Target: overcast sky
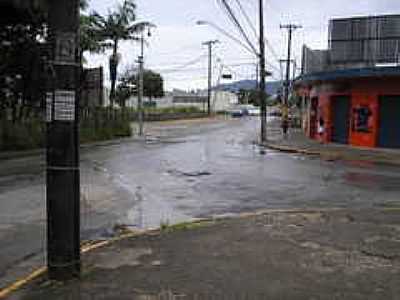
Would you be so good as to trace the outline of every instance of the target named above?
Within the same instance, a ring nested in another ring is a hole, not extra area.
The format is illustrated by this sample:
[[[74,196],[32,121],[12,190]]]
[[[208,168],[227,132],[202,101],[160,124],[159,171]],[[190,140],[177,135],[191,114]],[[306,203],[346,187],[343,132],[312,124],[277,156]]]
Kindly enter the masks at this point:
[[[146,49],[146,67],[161,72],[166,82],[166,87],[169,91],[173,88],[189,89],[204,88],[207,84],[207,51],[201,42],[212,39],[217,39],[222,42],[215,47],[215,59],[222,62],[215,61],[215,79],[221,71],[221,64],[226,66],[221,73],[232,73],[235,80],[255,78],[254,56],[211,27],[196,25],[196,21],[201,20],[211,21],[240,38],[239,33],[230,22],[225,13],[218,4],[219,0],[137,0],[137,10],[138,20],[150,21],[157,25]],[[278,58],[285,58],[287,43],[287,32],[279,28],[280,24],[291,23],[300,24],[304,27],[295,32],[293,44],[295,57],[300,65],[301,57],[301,47],[304,43],[313,48],[323,48],[327,47],[328,31],[328,22],[330,18],[400,13],[400,0],[360,0],[356,1],[342,0],[327,1],[319,0],[265,0],[265,13],[266,37],[273,50],[267,47],[267,62],[275,80],[280,78]],[[139,46],[130,42],[122,44],[120,51],[123,57],[120,70],[124,70],[126,66],[134,64],[139,50]],[[108,9],[112,9],[119,0],[90,0],[90,10],[95,10],[102,14],[106,14]],[[243,6],[253,22],[253,26],[257,28],[258,24],[257,9],[259,0],[240,0]],[[237,0],[230,1],[253,43],[256,45],[256,38],[251,27],[242,16],[236,5]],[[95,66],[104,65],[107,74],[107,59],[105,55],[89,57],[89,66]],[[189,65],[190,61],[197,61]]]

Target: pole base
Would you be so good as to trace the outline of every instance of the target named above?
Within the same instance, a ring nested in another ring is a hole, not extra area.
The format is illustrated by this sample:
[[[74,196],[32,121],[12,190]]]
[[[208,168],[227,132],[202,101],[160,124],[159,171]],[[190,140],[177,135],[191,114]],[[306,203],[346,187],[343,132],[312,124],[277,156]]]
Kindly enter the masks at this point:
[[[76,263],[67,264],[60,266],[62,265],[54,265],[48,264],[48,277],[50,280],[61,281],[66,281],[75,279],[79,279],[81,274],[81,266],[80,262],[74,262]]]

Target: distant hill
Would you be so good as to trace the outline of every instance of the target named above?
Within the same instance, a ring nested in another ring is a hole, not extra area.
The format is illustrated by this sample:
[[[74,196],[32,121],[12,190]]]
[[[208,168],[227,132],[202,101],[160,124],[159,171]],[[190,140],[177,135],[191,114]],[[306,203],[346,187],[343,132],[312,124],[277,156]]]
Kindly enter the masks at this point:
[[[217,87],[219,89],[236,93],[240,91],[241,90],[249,90],[254,89],[258,86],[255,80],[241,80],[243,81],[239,81],[227,84],[222,84]],[[278,91],[281,86],[281,81],[272,81],[266,83],[266,93],[270,95],[276,95]]]

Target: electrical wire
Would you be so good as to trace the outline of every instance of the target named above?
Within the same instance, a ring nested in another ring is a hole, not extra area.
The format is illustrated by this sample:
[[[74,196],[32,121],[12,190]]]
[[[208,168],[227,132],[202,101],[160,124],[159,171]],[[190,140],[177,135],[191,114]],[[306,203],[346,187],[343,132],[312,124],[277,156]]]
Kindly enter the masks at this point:
[[[210,25],[216,29],[221,32],[228,37],[239,44],[248,51],[253,54],[255,54],[254,53],[253,49],[252,49],[244,43],[238,38],[236,37],[232,34],[226,31],[226,30],[215,24],[210,22],[208,22]]]
[[[250,41],[246,33],[235,15],[232,9],[229,5],[226,0],[218,0],[221,2],[217,2],[221,5],[222,4],[224,9],[228,14],[228,16],[233,24],[237,27],[242,35],[246,40],[246,41],[252,48],[255,53],[259,53],[255,50],[255,48]],[[245,10],[240,0],[235,0],[238,5],[241,12],[245,17],[250,26],[257,37],[257,32],[254,26],[251,21],[249,16]],[[279,62],[279,57],[277,53],[269,40],[265,38],[265,42],[267,47],[276,61]],[[279,73],[280,71],[277,67],[266,63],[268,65],[273,69]]]
[[[254,52],[255,54],[259,54],[258,53],[254,46],[251,42],[247,34],[238,20],[234,12],[231,7],[227,2],[226,0],[218,0],[218,2],[220,5],[224,10],[231,22],[236,26],[240,33],[242,35],[246,42]]]
[[[204,57],[208,56],[208,54],[203,54],[198,57],[188,62],[176,67],[166,68],[151,68],[153,69],[164,73],[167,72],[173,72],[182,71],[187,68],[187,67],[192,66],[200,62]]]
[[[257,39],[259,38],[258,35],[257,31],[245,9],[242,4],[240,0],[235,0],[239,9],[249,25],[252,30],[254,34]]]
[[[265,38],[265,41],[266,45],[270,51],[271,53],[278,62],[280,59],[275,50],[272,46],[272,45],[269,40]]]

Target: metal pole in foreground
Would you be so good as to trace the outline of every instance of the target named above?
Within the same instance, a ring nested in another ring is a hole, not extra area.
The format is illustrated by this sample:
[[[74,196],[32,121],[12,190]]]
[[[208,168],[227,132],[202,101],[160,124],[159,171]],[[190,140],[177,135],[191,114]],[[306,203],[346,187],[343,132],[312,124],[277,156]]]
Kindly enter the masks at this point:
[[[48,89],[46,105],[47,115],[47,185],[46,189],[47,205],[47,258],[48,272],[50,279],[59,280],[66,280],[80,276],[80,187],[79,152],[78,107],[78,80],[80,69],[78,45],[79,13],[79,1],[75,0],[62,1],[53,0],[49,2],[49,26],[51,51],[52,87]]]
[[[144,85],[144,36],[142,31],[141,38],[141,54],[138,59],[139,63],[139,67],[138,98],[138,112],[139,132],[139,136],[143,136],[143,105]]]
[[[261,142],[267,142],[267,116],[266,97],[265,92],[266,80],[265,57],[265,48],[264,25],[264,5],[263,0],[259,0],[259,12],[260,34],[260,38],[259,42],[260,46],[260,79],[259,90],[260,94],[261,116]]]
[[[259,69],[259,62],[257,62],[256,65],[256,89],[260,88],[259,87],[259,78],[260,74]]]

